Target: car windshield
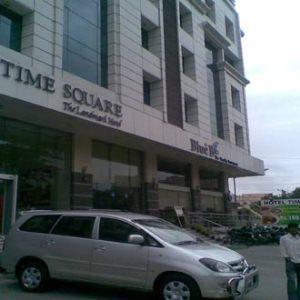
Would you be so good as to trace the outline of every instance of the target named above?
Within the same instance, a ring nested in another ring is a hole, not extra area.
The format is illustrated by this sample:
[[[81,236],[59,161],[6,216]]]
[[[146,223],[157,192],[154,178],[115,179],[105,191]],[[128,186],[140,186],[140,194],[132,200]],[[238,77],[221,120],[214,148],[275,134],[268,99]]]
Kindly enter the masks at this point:
[[[166,242],[176,245],[181,245],[196,244],[202,241],[193,234],[174,225],[168,222],[161,219],[141,219],[133,221],[142,226]]]

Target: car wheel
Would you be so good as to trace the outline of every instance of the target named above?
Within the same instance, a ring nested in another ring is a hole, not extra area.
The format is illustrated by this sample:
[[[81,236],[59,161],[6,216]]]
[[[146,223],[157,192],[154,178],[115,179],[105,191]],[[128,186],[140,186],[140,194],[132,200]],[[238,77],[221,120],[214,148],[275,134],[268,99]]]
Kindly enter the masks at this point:
[[[47,286],[49,281],[49,275],[47,267],[43,263],[39,262],[32,262],[28,261],[30,262],[25,262],[20,268],[20,272],[18,272],[18,279],[22,289],[28,292],[40,292],[46,289]]]
[[[200,291],[195,281],[187,276],[179,274],[171,274],[163,278],[158,287],[157,293],[160,300],[197,300],[202,299]]]

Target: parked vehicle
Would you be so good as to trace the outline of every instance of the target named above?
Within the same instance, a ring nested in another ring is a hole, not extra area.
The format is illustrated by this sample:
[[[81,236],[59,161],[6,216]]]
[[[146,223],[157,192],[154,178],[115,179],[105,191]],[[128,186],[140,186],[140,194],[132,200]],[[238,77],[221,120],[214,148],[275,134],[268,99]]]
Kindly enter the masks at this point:
[[[231,243],[239,243],[249,245],[257,245],[272,244],[276,243],[279,244],[280,238],[286,233],[282,227],[275,226],[271,227],[265,226],[246,226],[241,228],[234,228],[229,230],[228,233]]]
[[[179,299],[192,300],[204,298],[221,298],[238,295],[245,294],[256,288],[258,284],[258,272],[255,266],[249,266],[244,258],[239,254],[227,248],[204,242],[192,234],[170,223],[155,217],[137,214],[113,211],[90,210],[92,211],[82,211],[28,212],[21,216],[11,230],[6,238],[2,255],[2,267],[8,272],[15,272],[21,286],[27,292],[38,292],[45,289],[50,279],[92,282],[108,285],[152,291],[157,294],[156,299]]]

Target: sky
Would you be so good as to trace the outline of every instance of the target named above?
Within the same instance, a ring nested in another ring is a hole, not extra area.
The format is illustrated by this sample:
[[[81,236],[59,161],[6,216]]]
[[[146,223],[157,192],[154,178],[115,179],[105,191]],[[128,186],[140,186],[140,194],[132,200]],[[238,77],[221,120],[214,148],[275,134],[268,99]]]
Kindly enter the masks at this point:
[[[246,89],[250,136],[251,155],[264,160],[266,171],[265,177],[236,178],[237,194],[254,193],[269,193],[280,194],[280,190],[293,191],[296,187],[300,187],[300,31],[300,0],[237,0],[236,8],[240,16],[241,29],[246,33],[242,39],[246,78],[251,81]]]

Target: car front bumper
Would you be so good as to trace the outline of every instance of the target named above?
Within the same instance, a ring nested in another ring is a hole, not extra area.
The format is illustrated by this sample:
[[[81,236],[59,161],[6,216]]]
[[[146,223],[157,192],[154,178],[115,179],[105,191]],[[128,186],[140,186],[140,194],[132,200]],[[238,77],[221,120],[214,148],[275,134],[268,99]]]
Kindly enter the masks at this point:
[[[233,296],[242,296],[257,288],[259,283],[259,276],[257,268],[254,266],[248,266],[243,273],[238,276],[231,278],[228,282],[227,290],[230,295]]]

